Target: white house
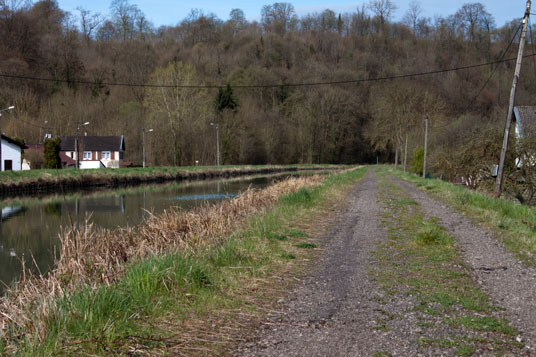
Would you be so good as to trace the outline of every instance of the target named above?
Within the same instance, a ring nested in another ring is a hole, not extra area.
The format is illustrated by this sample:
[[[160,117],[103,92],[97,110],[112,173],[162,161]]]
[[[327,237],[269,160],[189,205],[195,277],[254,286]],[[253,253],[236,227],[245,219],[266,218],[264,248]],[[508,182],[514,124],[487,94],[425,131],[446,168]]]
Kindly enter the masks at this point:
[[[125,148],[124,136],[79,136],[78,151],[80,157],[79,161],[81,169],[112,168],[118,168],[123,166],[123,156]],[[61,136],[61,149],[60,156],[63,154],[75,163],[77,151],[75,145],[75,136]],[[62,159],[62,163],[63,167],[71,167],[71,166]]]
[[[0,153],[1,171],[20,171],[22,168],[22,151],[25,147],[25,146],[6,136],[2,134],[1,137]]]

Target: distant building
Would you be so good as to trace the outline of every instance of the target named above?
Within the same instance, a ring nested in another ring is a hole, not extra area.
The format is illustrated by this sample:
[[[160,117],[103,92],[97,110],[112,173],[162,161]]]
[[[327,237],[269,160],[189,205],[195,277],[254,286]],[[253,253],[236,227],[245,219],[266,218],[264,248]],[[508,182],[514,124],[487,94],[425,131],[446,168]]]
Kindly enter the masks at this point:
[[[524,139],[536,134],[536,106],[518,106],[514,108],[515,130],[516,139]],[[532,153],[526,153],[520,158],[516,158],[516,164],[518,168],[524,165],[536,166],[536,155]]]
[[[536,106],[518,106],[514,108],[515,122],[515,132],[517,138],[521,138],[526,137],[531,134],[536,134]]]
[[[22,151],[25,147],[25,146],[14,140],[2,134],[1,137],[0,153],[1,171],[20,171],[22,168]]]
[[[123,158],[125,147],[124,136],[79,136],[78,150],[80,157],[79,161],[81,169],[101,168],[118,168],[123,167]],[[72,167],[76,167],[76,157],[75,136],[61,136],[61,147],[60,156],[62,160],[62,164],[64,168]]]

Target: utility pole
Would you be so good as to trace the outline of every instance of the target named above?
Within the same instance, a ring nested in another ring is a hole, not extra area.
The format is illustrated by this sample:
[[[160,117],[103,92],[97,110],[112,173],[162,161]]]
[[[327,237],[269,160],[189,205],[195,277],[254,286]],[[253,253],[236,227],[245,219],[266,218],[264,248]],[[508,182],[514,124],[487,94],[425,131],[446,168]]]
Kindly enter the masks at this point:
[[[408,133],[406,130],[405,145],[404,160],[403,171],[406,172],[407,166],[407,159],[408,141]]]
[[[516,90],[520,74],[527,30],[531,7],[531,0],[527,0],[525,13],[523,21],[523,24],[515,71],[510,96],[509,105],[505,127],[502,147],[500,157],[497,179],[496,178],[495,191],[496,197],[499,198],[501,194],[503,181],[504,170],[504,166],[506,158],[506,154],[508,149],[508,144],[513,115]]]
[[[427,154],[428,138],[428,122],[429,120],[427,116],[425,119],[425,134],[424,149],[423,168],[423,178],[426,178],[427,158]]]
[[[80,167],[79,152],[79,130],[81,126],[85,126],[91,124],[88,122],[84,122],[86,123],[81,123],[77,124],[76,134],[75,141],[76,160],[76,169],[79,169]]]

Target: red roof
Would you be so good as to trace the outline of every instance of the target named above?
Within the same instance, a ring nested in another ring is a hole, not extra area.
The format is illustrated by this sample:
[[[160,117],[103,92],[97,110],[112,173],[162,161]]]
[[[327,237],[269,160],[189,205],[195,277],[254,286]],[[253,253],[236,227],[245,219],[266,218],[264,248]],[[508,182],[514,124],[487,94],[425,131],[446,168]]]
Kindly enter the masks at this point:
[[[76,160],[75,160],[68,156],[63,152],[60,151],[60,154],[59,154],[61,161],[63,167],[67,167],[70,165],[76,165]]]

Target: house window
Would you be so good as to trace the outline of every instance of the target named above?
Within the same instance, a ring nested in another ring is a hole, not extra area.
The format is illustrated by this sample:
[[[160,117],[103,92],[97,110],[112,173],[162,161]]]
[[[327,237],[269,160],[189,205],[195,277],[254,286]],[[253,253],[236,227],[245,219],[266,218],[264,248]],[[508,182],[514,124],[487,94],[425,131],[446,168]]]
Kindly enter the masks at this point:
[[[92,152],[90,151],[84,151],[83,154],[83,160],[91,160],[92,158]]]
[[[111,152],[109,151],[103,151],[102,154],[102,159],[110,159],[111,155]]]
[[[121,152],[123,151],[119,152],[119,160],[123,160],[123,152]]]

